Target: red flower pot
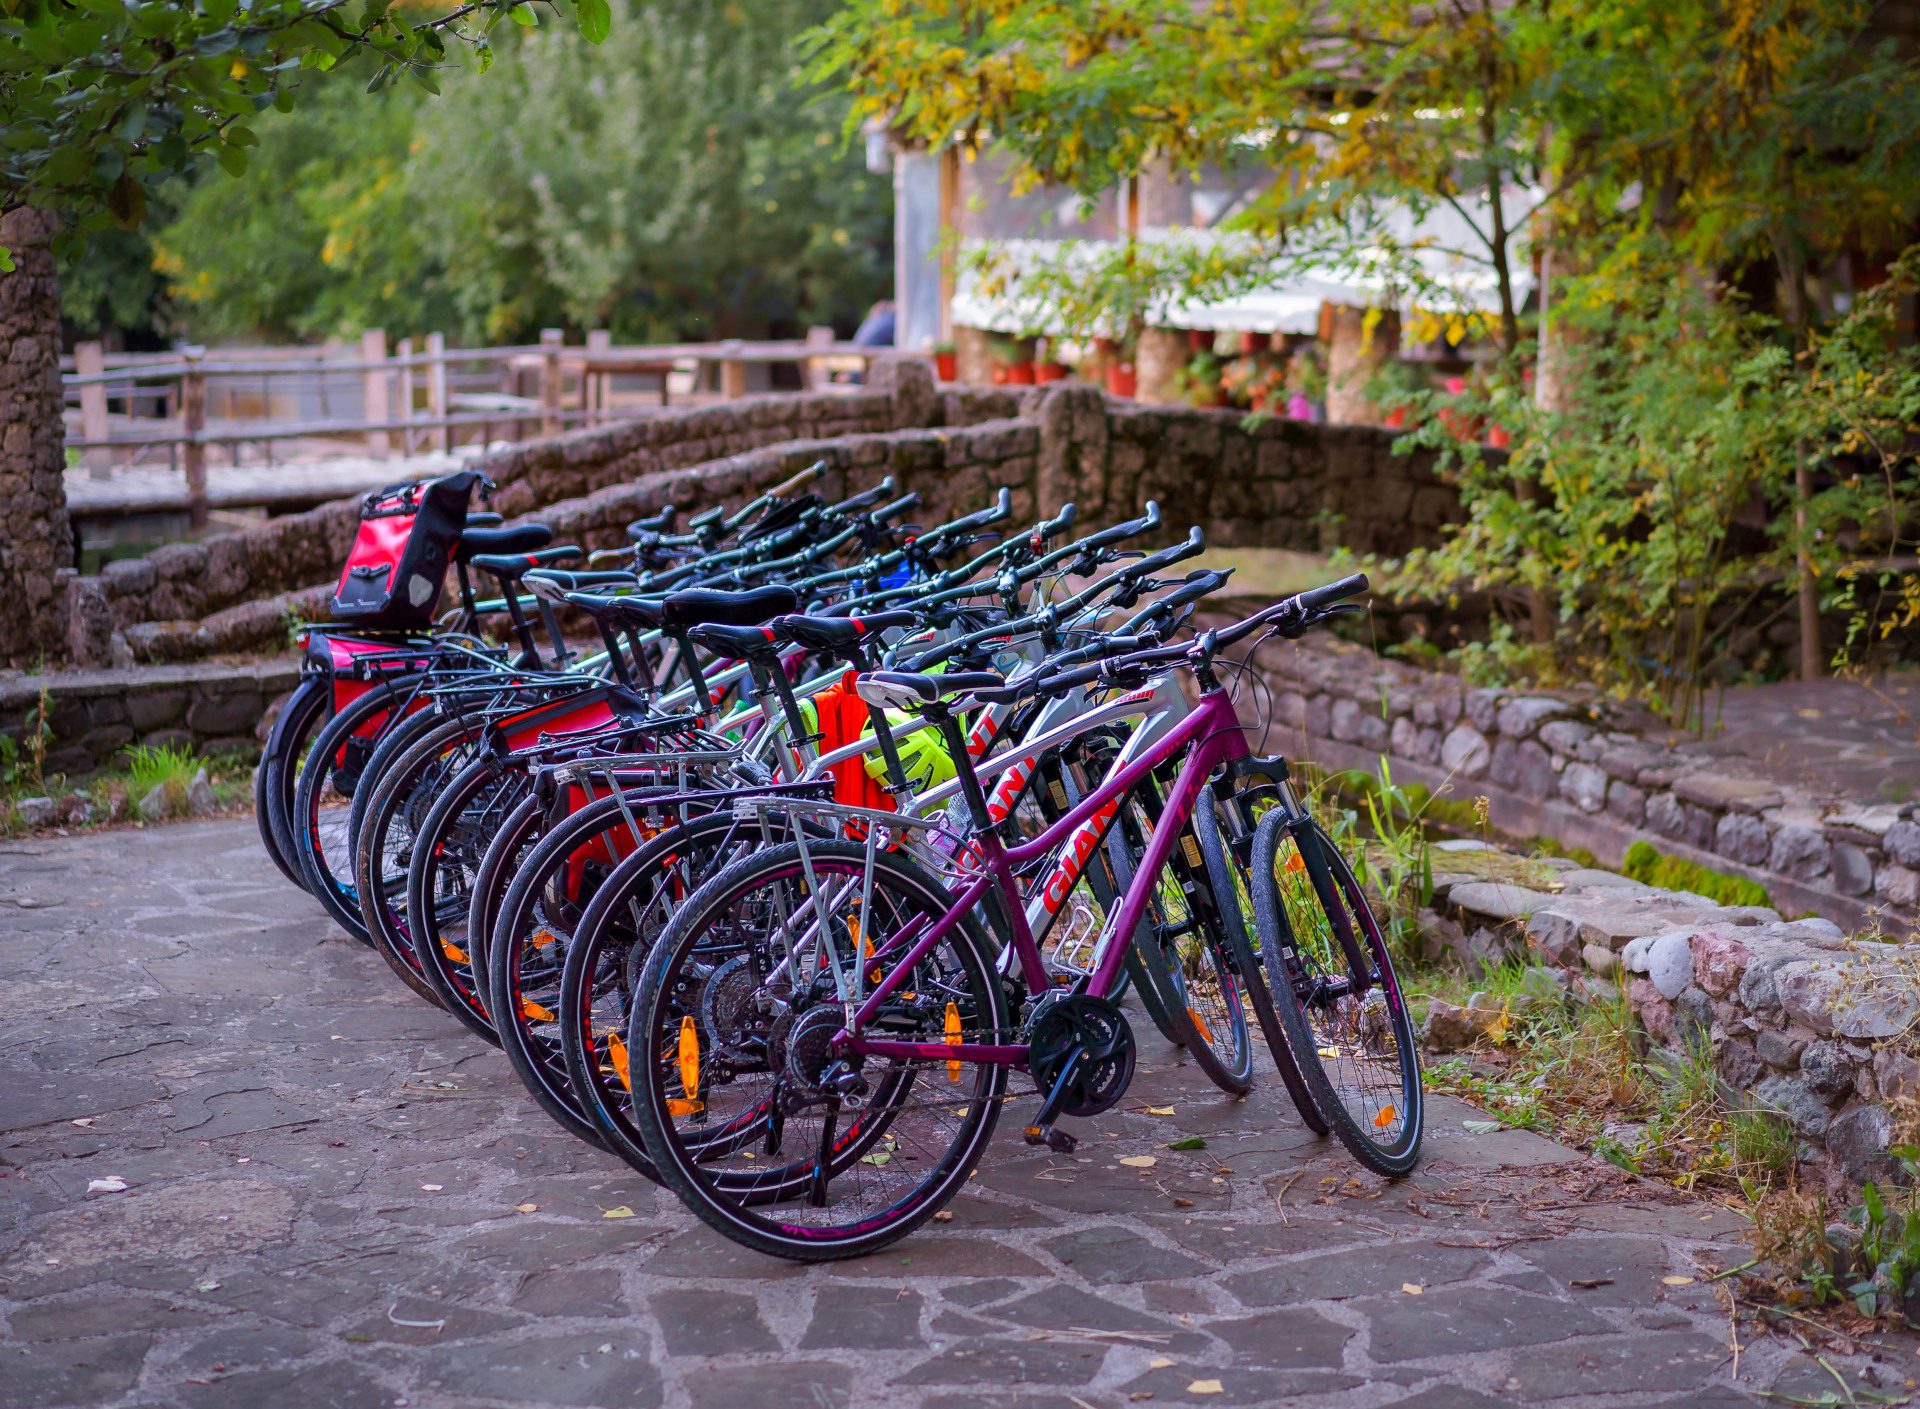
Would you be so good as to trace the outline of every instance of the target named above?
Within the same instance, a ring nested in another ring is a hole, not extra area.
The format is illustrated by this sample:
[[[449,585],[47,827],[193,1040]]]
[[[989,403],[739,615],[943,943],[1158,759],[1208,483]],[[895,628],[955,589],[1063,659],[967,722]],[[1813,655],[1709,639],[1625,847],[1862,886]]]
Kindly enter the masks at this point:
[[[1134,364],[1114,362],[1107,365],[1105,376],[1107,392],[1116,397],[1131,398],[1137,395],[1137,373]]]
[[[1008,368],[1007,384],[1012,385],[1029,386],[1035,383],[1035,367],[1033,363],[1028,362],[1015,365]]]
[[[957,380],[958,374],[958,361],[956,353],[947,352],[934,354],[936,374],[939,380],[949,382]]]
[[[1249,354],[1270,349],[1271,343],[1269,334],[1242,331],[1239,335],[1239,349],[1242,354]]]
[[[1010,382],[1012,369],[1005,364],[995,363],[991,370],[991,381],[994,386],[1006,385]]]
[[[1502,426],[1494,425],[1487,428],[1485,442],[1488,447],[1505,450],[1510,448],[1512,443],[1512,436],[1510,431]]]
[[[1034,364],[1034,382],[1039,383],[1049,383],[1064,380],[1070,375],[1071,370],[1067,365],[1056,362],[1048,361]]]
[[[1189,349],[1194,352],[1211,351],[1215,340],[1215,334],[1209,330],[1188,330],[1188,341]]]

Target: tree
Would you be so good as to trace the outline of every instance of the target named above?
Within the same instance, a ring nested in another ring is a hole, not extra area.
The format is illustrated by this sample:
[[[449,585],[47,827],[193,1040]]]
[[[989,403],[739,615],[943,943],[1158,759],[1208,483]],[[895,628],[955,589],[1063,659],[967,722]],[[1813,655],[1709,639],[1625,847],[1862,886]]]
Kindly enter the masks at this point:
[[[1263,162],[1272,179],[1233,223],[1257,239],[1318,261],[1378,261],[1381,212],[1396,204],[1457,209],[1496,288],[1493,339],[1509,365],[1528,349],[1515,278],[1537,225],[1553,229],[1554,309],[1589,309],[1598,328],[1665,296],[1681,307],[1700,285],[1757,284],[1756,311],[1779,313],[1794,375],[1807,375],[1818,322],[1816,262],[1850,247],[1891,254],[1920,219],[1920,91],[1911,62],[1874,31],[1880,7],[1866,0],[1137,0],[925,0],[855,0],[815,36],[815,65],[856,92],[856,117],[886,119],[902,136],[938,146],[992,143],[1015,156],[1018,179],[1061,183],[1091,194],[1165,160],[1177,170]],[[1581,506],[1536,502],[1558,449],[1551,441],[1496,473],[1463,477],[1470,519],[1481,567],[1528,598],[1536,642],[1552,634],[1551,597],[1574,609],[1554,519]],[[1820,668],[1819,436],[1786,446],[1781,423],[1761,461],[1775,473],[1757,488],[1772,509],[1790,503],[1804,674]],[[1581,422],[1538,417],[1525,430],[1577,435]],[[1765,339],[1765,318],[1742,323],[1735,340]],[[1517,188],[1541,193],[1510,214],[1506,198]],[[1637,493],[1639,467],[1611,461]],[[1568,494],[1578,474],[1555,477]]]
[[[341,88],[262,124],[248,183],[203,182],[183,198],[180,216],[156,236],[184,321],[201,334],[256,329],[303,335],[434,326],[474,341],[529,338],[540,326],[606,327],[628,341],[787,333],[812,322],[854,322],[885,289],[891,192],[838,137],[847,101],[794,83],[793,39],[832,8],[832,0],[740,0],[724,7],[681,0],[623,0],[611,38],[599,48],[556,26],[503,39],[487,80],[450,82],[439,98],[392,90],[371,105]]]
[[[65,460],[57,369],[61,303],[47,248],[54,238],[76,242],[111,225],[138,226],[154,185],[210,157],[235,175],[246,169],[256,115],[270,107],[289,109],[303,78],[363,53],[378,61],[371,88],[408,77],[433,92],[437,70],[458,57],[482,69],[491,63],[490,33],[503,18],[533,25],[541,9],[567,14],[590,41],[604,41],[612,19],[608,0],[479,0],[399,9],[389,0],[203,0],[191,6],[160,0],[0,0],[0,170],[7,184],[0,205],[0,315],[13,375],[0,389],[10,426],[0,449],[0,498],[29,519],[8,519],[9,542],[0,558],[0,593],[30,609],[0,615],[0,664],[61,652],[58,580],[42,546],[51,545],[54,563],[70,555],[71,539],[60,482]]]

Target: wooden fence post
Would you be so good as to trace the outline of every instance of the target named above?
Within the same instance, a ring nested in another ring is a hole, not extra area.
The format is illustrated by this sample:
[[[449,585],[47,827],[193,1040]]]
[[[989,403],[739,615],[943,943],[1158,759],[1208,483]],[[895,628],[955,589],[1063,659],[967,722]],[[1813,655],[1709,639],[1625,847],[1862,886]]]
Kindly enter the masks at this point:
[[[721,360],[721,394],[727,400],[737,399],[746,395],[747,370],[745,362],[734,356]],[[730,339],[723,342],[723,350],[730,350],[739,348],[739,339]]]
[[[388,374],[384,367],[369,367],[363,374],[363,419],[370,423],[385,423],[389,418]],[[370,329],[363,332],[361,343],[361,361],[368,363],[384,363],[388,356],[385,330]],[[376,458],[386,458],[390,452],[391,440],[387,430],[367,432],[369,452]]]
[[[542,354],[540,396],[542,412],[542,435],[553,435],[561,429],[562,393],[563,386],[560,353],[566,343],[564,329],[550,328],[541,330],[540,343]]]
[[[425,342],[426,353],[432,360],[426,370],[427,399],[429,415],[439,423],[432,440],[440,451],[447,452],[453,448],[452,429],[445,419],[449,414],[448,379],[444,333],[434,332],[426,335]]]
[[[414,414],[414,368],[404,361],[397,371],[398,401],[395,419],[405,422],[412,421]],[[399,446],[402,457],[411,456],[415,450],[414,433],[410,427],[403,427],[399,433]],[[400,359],[410,359],[413,353],[413,339],[405,336],[395,345],[395,356]]]
[[[817,359],[809,357],[801,360],[800,369],[803,391],[817,391],[828,383],[830,376]],[[831,346],[835,340],[834,329],[830,326],[814,326],[808,328],[804,342],[809,346]]]
[[[193,349],[185,353],[187,368],[180,381],[182,433],[187,438],[183,448],[188,495],[189,525],[196,532],[207,527],[208,512],[206,447],[200,436],[204,433],[206,418],[206,378],[200,367],[205,350]]]
[[[105,440],[110,434],[107,389],[104,383],[83,386],[80,391],[82,437],[89,440]],[[75,347],[75,372],[82,377],[102,375],[104,371],[104,353],[100,341],[78,343]],[[93,479],[109,478],[112,452],[104,446],[85,450],[83,459]]]
[[[591,372],[583,369],[581,392],[581,405],[589,425],[606,420],[611,388],[611,374]],[[595,329],[587,331],[586,346],[589,357],[609,352],[612,345],[610,329]]]

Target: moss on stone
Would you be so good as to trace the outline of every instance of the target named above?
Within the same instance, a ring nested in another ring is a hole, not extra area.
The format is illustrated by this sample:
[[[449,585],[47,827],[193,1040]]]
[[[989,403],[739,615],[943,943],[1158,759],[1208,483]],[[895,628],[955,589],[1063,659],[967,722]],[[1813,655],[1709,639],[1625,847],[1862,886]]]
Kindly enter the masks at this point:
[[[1621,870],[1631,878],[1660,888],[1685,891],[1704,896],[1724,905],[1771,907],[1771,900],[1764,886],[1747,879],[1733,876],[1686,860],[1661,853],[1649,842],[1641,839],[1627,849]]]

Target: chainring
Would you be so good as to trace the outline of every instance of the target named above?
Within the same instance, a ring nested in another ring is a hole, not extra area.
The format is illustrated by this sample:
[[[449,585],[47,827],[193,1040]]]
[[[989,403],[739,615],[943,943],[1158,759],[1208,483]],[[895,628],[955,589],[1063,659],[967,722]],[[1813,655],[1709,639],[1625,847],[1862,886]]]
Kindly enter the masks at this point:
[[[1077,1048],[1087,1054],[1069,1083],[1060,1113],[1077,1117],[1095,1116],[1116,1104],[1129,1086],[1136,1066],[1136,1042],[1125,1014],[1110,1000],[1085,994],[1072,994],[1054,991],[1040,998],[1027,1025],[1028,1067],[1041,1095],[1049,1094]]]

